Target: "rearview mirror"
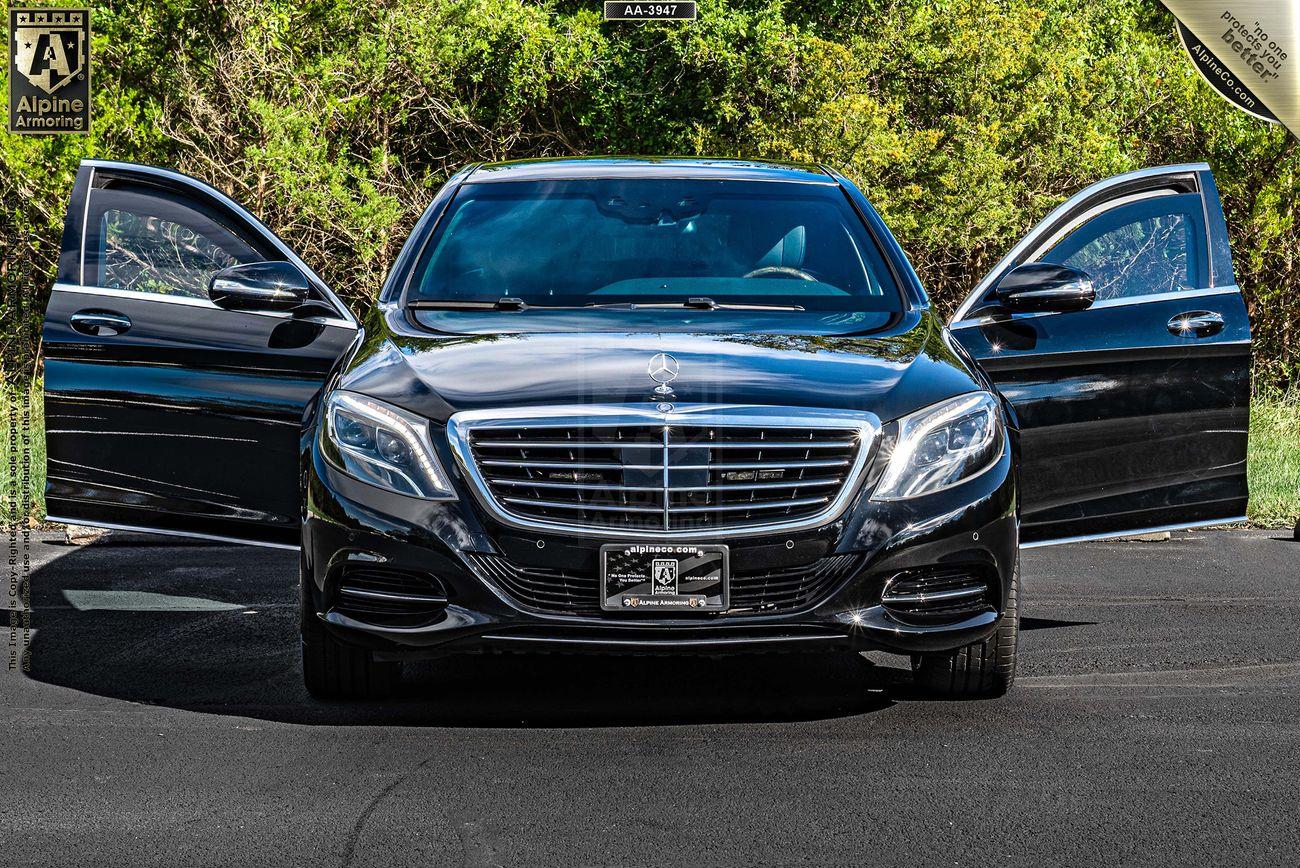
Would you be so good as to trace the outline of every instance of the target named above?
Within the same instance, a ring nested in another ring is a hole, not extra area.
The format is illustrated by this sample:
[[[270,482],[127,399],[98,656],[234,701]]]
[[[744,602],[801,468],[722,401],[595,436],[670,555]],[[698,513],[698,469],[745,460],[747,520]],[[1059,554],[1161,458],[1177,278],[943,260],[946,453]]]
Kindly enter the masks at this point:
[[[266,261],[232,266],[215,273],[209,282],[208,295],[212,302],[223,309],[246,311],[289,311],[302,305],[308,300],[309,290],[308,280],[301,270],[291,263],[282,261]]]
[[[1069,266],[1038,262],[1021,264],[1005,275],[994,290],[993,299],[998,305],[1012,312],[1066,312],[1086,309],[1092,304],[1096,296],[1091,278],[1085,271]]]

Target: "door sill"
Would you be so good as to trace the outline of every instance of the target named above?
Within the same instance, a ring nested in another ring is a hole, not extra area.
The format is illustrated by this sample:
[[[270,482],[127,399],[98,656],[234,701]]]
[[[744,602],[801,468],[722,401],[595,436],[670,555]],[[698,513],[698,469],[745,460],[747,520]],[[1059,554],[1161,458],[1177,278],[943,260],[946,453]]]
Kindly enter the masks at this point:
[[[1170,524],[1144,528],[1043,540],[1020,544],[1019,549],[1027,549],[1072,543],[1129,537],[1162,532],[1245,522],[1248,517],[1242,516],[1230,517],[1186,523]]]
[[[195,532],[120,524],[76,518],[66,518],[48,514],[45,520],[50,522],[108,529],[196,539],[293,551],[298,551],[301,546],[289,544],[255,540]]]

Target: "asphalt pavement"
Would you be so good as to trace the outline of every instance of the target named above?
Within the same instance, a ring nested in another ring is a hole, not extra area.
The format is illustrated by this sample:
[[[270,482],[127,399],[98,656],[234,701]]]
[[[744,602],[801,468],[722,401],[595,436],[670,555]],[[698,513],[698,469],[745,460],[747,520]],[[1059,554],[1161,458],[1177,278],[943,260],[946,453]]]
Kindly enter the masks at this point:
[[[883,655],[729,657],[717,659],[526,656],[463,657],[409,667],[399,700],[370,706],[312,702],[300,686],[294,605],[295,554],[127,536],[75,548],[48,534],[33,541],[31,672],[0,672],[0,862],[9,865],[720,865],[1300,864],[1300,544],[1283,531],[1177,532],[1171,541],[1087,543],[1025,552],[1021,666],[1018,684],[1006,699],[964,703],[924,701],[909,690],[905,659]]]

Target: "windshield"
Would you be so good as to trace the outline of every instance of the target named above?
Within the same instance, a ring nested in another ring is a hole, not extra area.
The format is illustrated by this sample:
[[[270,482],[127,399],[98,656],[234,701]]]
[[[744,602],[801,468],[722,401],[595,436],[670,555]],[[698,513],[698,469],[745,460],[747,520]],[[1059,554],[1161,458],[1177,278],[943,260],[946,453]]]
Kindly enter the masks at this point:
[[[877,245],[837,184],[689,179],[586,179],[465,184],[455,197],[417,267],[406,303],[428,309],[488,306],[519,312],[534,308],[625,308],[648,305],[724,311],[742,309],[837,313],[833,319],[845,326],[845,312],[886,313],[902,311],[902,300]]]

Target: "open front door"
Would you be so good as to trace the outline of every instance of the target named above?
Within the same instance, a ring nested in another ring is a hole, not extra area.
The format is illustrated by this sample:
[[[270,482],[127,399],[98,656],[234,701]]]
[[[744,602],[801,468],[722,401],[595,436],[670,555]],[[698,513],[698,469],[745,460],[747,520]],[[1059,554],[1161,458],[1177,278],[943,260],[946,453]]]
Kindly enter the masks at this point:
[[[1246,453],[1250,387],[1250,331],[1244,303],[1235,281],[1221,203],[1208,165],[1198,164],[1138,171],[1096,184],[1066,202],[1030,233],[972,292],[950,322],[951,333],[979,362],[1015,409],[1021,432],[1021,543],[1031,545],[1241,519],[1247,504]],[[1014,268],[1035,261],[1080,269],[1091,277],[1096,299],[1084,309],[1013,312],[997,288]]]
[[[195,535],[297,547],[300,517],[299,444],[303,413],[335,362],[357,335],[357,322],[311,270],[254,217],[214,189],[177,173],[129,164],[86,161],[78,174],[65,223],[59,270],[44,322],[47,509],[51,520]],[[211,275],[231,265],[266,261],[291,261],[308,279],[311,304],[291,313],[222,309],[207,297]]]

